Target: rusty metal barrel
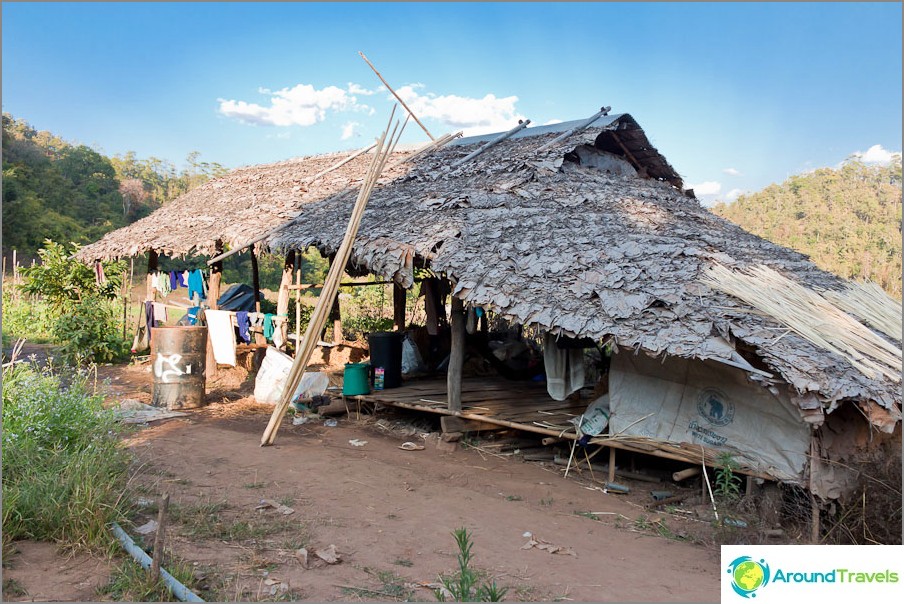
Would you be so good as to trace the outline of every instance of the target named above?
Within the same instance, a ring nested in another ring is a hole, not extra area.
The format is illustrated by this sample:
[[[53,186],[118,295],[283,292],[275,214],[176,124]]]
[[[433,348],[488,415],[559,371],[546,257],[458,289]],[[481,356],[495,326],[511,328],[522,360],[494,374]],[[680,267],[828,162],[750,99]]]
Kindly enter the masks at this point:
[[[173,410],[201,407],[205,405],[205,376],[208,333],[207,327],[155,327],[151,329],[151,360],[154,379],[153,384],[152,405]]]

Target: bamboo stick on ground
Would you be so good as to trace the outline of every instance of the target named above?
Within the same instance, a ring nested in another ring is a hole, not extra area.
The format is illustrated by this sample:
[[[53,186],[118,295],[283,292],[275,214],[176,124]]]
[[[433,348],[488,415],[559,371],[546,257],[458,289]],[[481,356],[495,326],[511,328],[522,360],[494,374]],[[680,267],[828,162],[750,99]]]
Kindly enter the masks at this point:
[[[353,209],[345,235],[332,265],[300,346],[298,350],[279,401],[275,407],[261,440],[261,446],[273,444],[282,419],[300,382],[318,340],[318,334],[322,331],[337,293],[342,274],[349,259],[358,229],[371,193],[407,122],[407,118],[400,130],[398,123],[389,133],[395,110],[394,106],[387,128],[378,141],[372,162],[369,167]]]

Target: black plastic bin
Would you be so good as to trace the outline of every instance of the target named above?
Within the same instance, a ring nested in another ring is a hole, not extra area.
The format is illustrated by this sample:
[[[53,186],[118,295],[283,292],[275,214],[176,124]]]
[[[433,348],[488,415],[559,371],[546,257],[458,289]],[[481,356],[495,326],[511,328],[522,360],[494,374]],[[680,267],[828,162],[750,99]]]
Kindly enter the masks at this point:
[[[402,383],[401,375],[403,334],[399,332],[375,332],[368,335],[368,343],[370,351],[370,364],[375,369],[380,367],[384,368],[384,389],[400,387]]]

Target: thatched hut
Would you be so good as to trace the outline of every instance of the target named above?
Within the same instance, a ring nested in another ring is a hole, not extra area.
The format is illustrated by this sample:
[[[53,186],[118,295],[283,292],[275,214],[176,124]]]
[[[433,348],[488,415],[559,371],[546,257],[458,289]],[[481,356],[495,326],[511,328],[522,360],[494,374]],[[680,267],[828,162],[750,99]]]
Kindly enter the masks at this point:
[[[254,291],[259,289],[255,245],[275,228],[295,218],[306,204],[333,195],[353,190],[361,181],[369,163],[371,147],[357,151],[297,158],[270,164],[238,168],[183,195],[132,224],[106,234],[102,239],[80,249],[76,258],[89,262],[148,254],[148,276],[158,269],[158,256],[181,257],[206,257],[210,268],[210,305],[216,308],[223,259],[229,255],[246,251],[251,253]],[[292,274],[295,252],[287,256],[277,313],[285,314],[289,300],[287,286]],[[405,173],[409,167],[405,160],[412,153],[399,151],[383,177],[385,181]],[[153,288],[148,286],[148,299],[154,298]]]
[[[445,402],[435,403],[445,393],[413,394],[388,389],[373,400],[551,433],[557,429],[508,407],[508,416],[485,400],[481,405],[462,405],[461,380],[462,312],[475,306],[520,325],[568,337],[607,342],[615,349],[609,381],[611,414],[609,432],[590,441],[690,462],[713,462],[720,451],[728,451],[748,474],[804,485],[822,497],[837,497],[848,480],[833,462],[842,461],[874,433],[900,431],[901,386],[893,372],[865,374],[848,356],[822,348],[755,307],[702,281],[715,264],[737,270],[766,265],[809,290],[843,290],[845,281],[818,268],[804,256],[751,234],[702,208],[629,114],[606,116],[565,136],[578,122],[524,130],[461,163],[493,137],[463,139],[417,161],[411,170],[374,191],[361,224],[349,269],[370,272],[411,288],[418,267],[444,274],[452,286],[452,354]],[[284,251],[315,246],[328,256],[339,248],[354,200],[349,196],[331,196],[304,206],[303,216],[278,230],[267,240],[271,250]],[[577,438],[576,431],[563,428],[558,434]]]

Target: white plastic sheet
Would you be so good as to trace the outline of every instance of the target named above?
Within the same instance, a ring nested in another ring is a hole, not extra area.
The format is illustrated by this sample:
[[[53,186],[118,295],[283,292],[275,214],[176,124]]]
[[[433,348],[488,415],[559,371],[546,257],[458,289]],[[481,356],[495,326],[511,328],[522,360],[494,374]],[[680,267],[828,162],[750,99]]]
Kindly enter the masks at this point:
[[[284,388],[293,362],[292,358],[273,347],[268,347],[266,354],[256,377],[254,393],[255,399],[258,403],[269,404],[277,404]],[[292,398],[307,398],[323,394],[329,385],[329,380],[326,374],[319,372],[305,372]]]
[[[664,362],[642,354],[621,353],[613,355],[610,371],[610,433],[651,437],[667,441],[700,444],[712,449],[729,451],[743,464],[784,480],[799,481],[805,469],[809,450],[810,429],[785,394],[776,395],[748,380],[744,371],[715,362],[669,357]]]

